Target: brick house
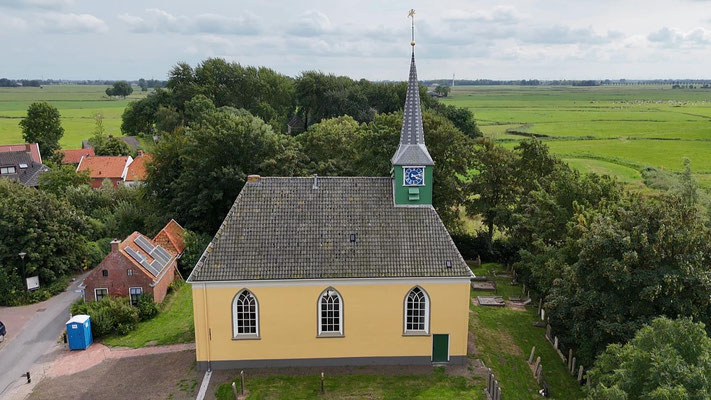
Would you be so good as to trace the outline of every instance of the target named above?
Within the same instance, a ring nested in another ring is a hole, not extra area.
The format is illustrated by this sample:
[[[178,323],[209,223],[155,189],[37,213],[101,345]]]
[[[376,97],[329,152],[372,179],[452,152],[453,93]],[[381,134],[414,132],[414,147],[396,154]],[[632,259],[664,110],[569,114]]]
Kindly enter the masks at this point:
[[[140,185],[144,183],[148,175],[147,170],[147,164],[152,161],[152,155],[143,153],[143,151],[139,150],[137,156],[130,164],[124,179],[124,185],[129,186],[135,186]]]
[[[177,261],[185,248],[183,238],[184,230],[176,221],[172,220],[152,239],[138,232],[134,232],[122,241],[115,240],[111,242],[111,251],[105,258],[85,279],[83,283],[85,301],[96,301],[106,296],[123,297],[129,297],[132,304],[136,302],[139,296],[144,293],[152,294],[156,303],[162,302],[166,295],[168,287],[179,273],[177,269]]]

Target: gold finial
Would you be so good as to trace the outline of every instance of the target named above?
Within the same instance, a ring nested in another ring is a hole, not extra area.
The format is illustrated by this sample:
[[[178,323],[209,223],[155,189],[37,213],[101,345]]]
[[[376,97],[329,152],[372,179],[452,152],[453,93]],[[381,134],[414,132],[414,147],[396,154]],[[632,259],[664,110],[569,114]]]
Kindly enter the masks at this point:
[[[416,10],[412,9],[408,12],[408,17],[411,18],[411,31],[412,29],[411,38],[411,46],[415,47],[414,30],[414,19],[415,11]]]

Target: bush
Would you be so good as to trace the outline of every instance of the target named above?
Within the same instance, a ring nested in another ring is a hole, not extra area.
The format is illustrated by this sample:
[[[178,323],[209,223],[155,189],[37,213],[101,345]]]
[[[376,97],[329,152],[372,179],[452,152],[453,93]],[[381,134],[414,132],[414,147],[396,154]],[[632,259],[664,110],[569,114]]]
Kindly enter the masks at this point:
[[[115,334],[124,335],[135,329],[140,319],[138,309],[130,305],[127,298],[104,297],[101,301],[88,303],[81,299],[71,305],[70,312],[73,314],[85,314],[91,316],[92,334],[94,338],[99,338],[111,334]]]
[[[455,244],[462,256],[465,260],[475,260],[479,256],[487,261],[494,261],[491,253],[488,248],[488,241],[484,234],[476,236],[471,234],[463,233],[456,233],[451,235]]]
[[[151,294],[142,293],[139,297],[137,303],[137,308],[139,313],[139,317],[141,321],[145,321],[150,319],[156,316],[158,312],[158,308]]]

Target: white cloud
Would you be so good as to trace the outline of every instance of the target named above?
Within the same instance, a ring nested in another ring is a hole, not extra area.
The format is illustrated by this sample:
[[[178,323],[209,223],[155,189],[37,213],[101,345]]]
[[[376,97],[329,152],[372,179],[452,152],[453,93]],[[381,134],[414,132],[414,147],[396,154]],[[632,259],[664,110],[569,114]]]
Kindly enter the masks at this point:
[[[0,14],[0,30],[10,31],[14,31],[23,30],[27,28],[28,24],[24,19],[10,15]]]
[[[334,27],[327,15],[317,10],[310,10],[303,13],[296,18],[287,29],[287,33],[297,36],[308,37],[313,37],[327,34],[334,33]]]
[[[0,6],[3,6],[13,8],[30,8],[53,9],[62,9],[70,6],[74,4],[74,0],[0,0]]]
[[[59,13],[49,13],[40,17],[40,24],[43,31],[53,33],[103,33],[108,31],[108,25],[101,19],[89,14]]]
[[[145,10],[145,16],[136,16],[128,14],[122,14],[117,17],[126,24],[133,33],[163,32],[187,34],[204,33],[241,35],[252,35],[261,32],[261,20],[250,12],[238,17],[231,17],[215,14],[201,14],[191,17],[174,15],[160,9],[153,8]]]
[[[664,47],[672,48],[695,47],[705,46],[711,44],[711,31],[701,27],[696,28],[685,32],[681,30],[673,28],[664,27],[659,30],[648,35],[647,39],[651,42],[658,44]]]
[[[523,42],[547,44],[601,44],[610,42],[610,41],[619,39],[624,35],[615,31],[602,35],[595,32],[591,27],[583,28],[571,28],[567,26],[556,25],[551,27],[535,28],[529,32],[522,32],[520,38]]]
[[[519,22],[522,17],[515,7],[509,6],[498,6],[488,10],[480,10],[472,11],[456,9],[447,10],[443,12],[442,19],[449,22],[478,22],[506,24],[511,24]]]

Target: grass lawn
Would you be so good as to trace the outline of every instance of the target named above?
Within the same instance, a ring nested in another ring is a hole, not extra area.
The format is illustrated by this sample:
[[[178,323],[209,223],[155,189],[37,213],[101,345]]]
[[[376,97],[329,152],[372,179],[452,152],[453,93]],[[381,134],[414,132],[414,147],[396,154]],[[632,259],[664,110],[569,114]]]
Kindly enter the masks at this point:
[[[484,307],[471,305],[470,330],[474,335],[479,358],[492,370],[499,381],[502,391],[502,399],[530,399],[540,397],[537,393],[538,388],[527,362],[532,346],[536,346],[536,354],[541,357],[544,370],[544,378],[550,389],[551,398],[560,399],[574,399],[583,398],[583,394],[574,378],[568,373],[566,367],[545,337],[545,330],[533,326],[536,316],[536,306],[532,304],[524,311],[513,310],[505,307]],[[513,296],[518,298],[521,294],[521,287],[510,285],[511,278],[497,278],[497,294],[507,299]],[[477,275],[490,275],[491,270],[504,271],[500,264],[483,264],[482,267],[473,271]],[[491,291],[472,291],[472,298],[481,295],[493,295]]]
[[[139,323],[137,329],[124,336],[108,336],[100,341],[109,346],[121,346],[134,348],[143,347],[147,345],[163,345],[194,342],[194,333],[192,299],[192,293],[190,284],[182,284],[178,290],[168,295],[161,305],[159,314],[151,320]]]
[[[444,368],[436,368],[432,374],[424,375],[351,375],[327,376],[325,382],[325,395],[320,394],[320,375],[251,377],[245,382],[249,391],[248,399],[478,399],[485,399],[481,385],[474,385],[463,376],[450,376],[444,372]],[[216,393],[217,400],[234,400],[230,382],[220,385]],[[239,379],[237,383],[239,389]]]
[[[121,116],[127,104],[131,101],[145,97],[148,92],[141,92],[140,88],[134,87],[134,93],[126,99],[111,99],[103,92],[110,86],[96,85],[49,85],[42,88],[25,87],[21,88],[0,88],[0,144],[11,144],[24,143],[19,125],[20,120],[26,115],[26,111],[31,103],[39,101],[46,101],[58,108],[65,133],[60,142],[62,148],[70,149],[81,148],[81,140],[90,138],[95,123],[94,116],[100,113],[104,118],[104,124],[107,133],[117,136],[122,136],[120,130]]]

